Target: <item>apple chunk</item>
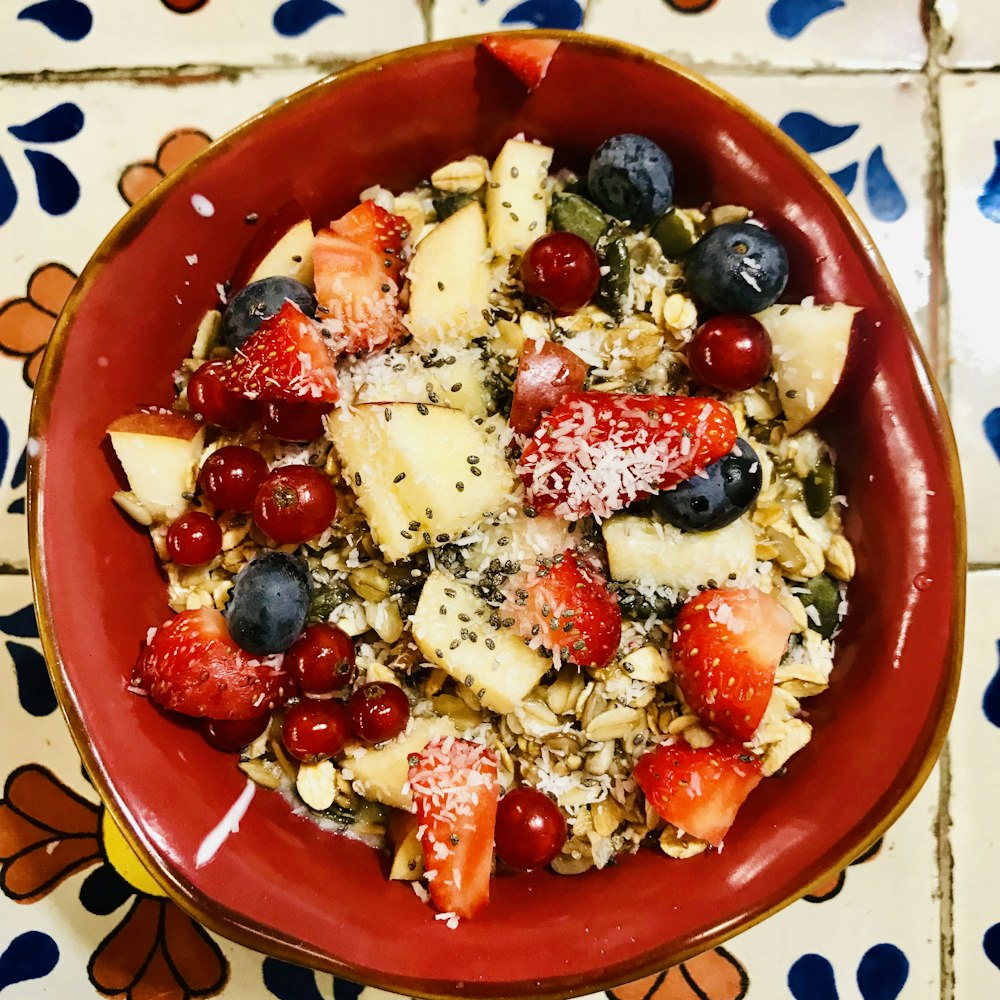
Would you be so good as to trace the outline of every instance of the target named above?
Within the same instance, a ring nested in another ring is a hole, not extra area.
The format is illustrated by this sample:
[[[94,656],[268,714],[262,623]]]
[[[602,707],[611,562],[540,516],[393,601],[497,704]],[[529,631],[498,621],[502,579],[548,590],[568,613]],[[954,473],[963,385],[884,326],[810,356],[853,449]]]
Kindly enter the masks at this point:
[[[180,515],[189,505],[183,494],[193,491],[195,480],[195,467],[204,445],[204,426],[190,416],[156,406],[140,406],[117,418],[107,427],[112,445],[124,471],[135,499],[154,517],[170,520]]]
[[[394,561],[431,546],[445,543],[505,509],[511,502],[513,476],[501,446],[462,410],[409,402],[361,403],[348,410],[337,410],[328,422],[328,432],[343,463],[346,479],[354,488],[375,540],[388,560]]]
[[[252,282],[267,277],[286,276],[313,287],[313,226],[305,210],[298,202],[289,201],[268,219],[258,222],[254,235],[233,272],[231,285],[236,290]]]
[[[840,303],[825,305],[773,305],[756,316],[768,331],[773,345],[772,361],[775,379],[786,416],[787,430],[796,433],[814,419],[826,405],[839,381],[845,365],[855,317],[860,308]]]
[[[408,269],[409,289],[409,307],[405,323],[419,346],[436,346],[443,341],[464,345],[487,330],[487,324],[482,312],[489,307],[493,280],[490,266],[485,216],[479,202],[472,201],[444,220],[419,242]]]

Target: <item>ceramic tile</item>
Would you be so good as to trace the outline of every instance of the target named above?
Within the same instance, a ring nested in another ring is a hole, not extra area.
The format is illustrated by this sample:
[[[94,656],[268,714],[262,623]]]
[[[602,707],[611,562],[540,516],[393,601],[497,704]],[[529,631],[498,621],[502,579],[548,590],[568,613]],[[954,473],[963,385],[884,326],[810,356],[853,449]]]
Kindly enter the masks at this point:
[[[383,0],[377,5],[364,0],[269,0],[234,5],[214,0],[138,0],[113,2],[89,0],[18,0],[5,4],[0,19],[0,65],[9,73],[113,67],[209,65],[253,66],[350,59],[420,43],[427,37],[419,0]]]
[[[588,31],[626,40],[655,50],[692,66],[824,67],[851,68],[896,67],[919,68],[926,61],[927,45],[921,23],[921,0],[882,0],[878,3],[837,0],[639,0],[625,4],[621,0],[591,0],[583,27]]]
[[[532,28],[549,28],[576,29],[581,27],[587,0],[434,0],[431,12],[431,37],[437,39],[499,29]]]
[[[1000,64],[1000,18],[994,5],[976,0],[937,0],[936,10],[947,38],[943,60],[944,64],[951,67],[980,68],[993,67]]]
[[[850,76],[719,75],[712,78],[775,123],[802,145],[843,189],[883,255],[923,343],[932,357],[936,352],[929,312],[930,268],[928,249],[930,218],[927,190],[929,134],[925,123],[928,111],[927,88],[921,76],[906,74]]]
[[[1000,572],[974,573],[970,578],[965,656],[955,719],[950,736],[951,760],[951,840],[954,858],[955,997],[1000,996],[1000,898],[997,893],[996,861],[1000,843],[1000,770],[995,763],[1000,757],[1000,628],[996,613],[1000,598]]]
[[[993,294],[1000,241],[1000,118],[995,112],[1000,95],[1000,77],[976,74],[945,78],[942,89],[943,142],[946,180],[945,200],[947,207],[945,238],[951,336],[951,417],[955,428],[967,491],[969,558],[974,563],[1000,563],[1000,534],[995,517],[1000,501],[1000,339],[997,335]]]
[[[8,101],[0,112],[0,155],[12,178],[12,193],[0,194],[0,259],[4,260],[0,291],[0,564],[25,565],[27,558],[24,510],[23,460],[31,389],[45,343],[74,278],[123,212],[163,175],[238,122],[317,78],[315,70],[303,69],[247,74],[234,81],[215,80],[178,87],[95,82],[66,87],[29,84],[7,86]]]
[[[881,840],[838,877],[814,888],[809,897],[797,902],[770,919],[730,940],[724,947],[742,963],[749,980],[748,1000],[765,1000],[788,995],[797,1000],[856,996],[852,983],[857,981],[864,999],[904,997],[908,1000],[938,1000],[942,996],[940,969],[940,913],[935,830],[940,785],[936,770],[910,807]]]

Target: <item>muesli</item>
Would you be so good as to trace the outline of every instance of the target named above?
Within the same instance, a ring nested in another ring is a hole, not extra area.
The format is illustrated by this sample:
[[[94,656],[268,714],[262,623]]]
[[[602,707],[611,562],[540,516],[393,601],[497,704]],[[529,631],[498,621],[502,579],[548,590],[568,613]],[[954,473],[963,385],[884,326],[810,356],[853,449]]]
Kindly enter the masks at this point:
[[[108,428],[131,487],[114,499],[152,534],[176,617],[149,630],[130,687],[166,709],[201,718],[207,739],[234,753],[252,781],[283,792],[325,825],[387,846],[393,879],[409,880],[450,925],[487,904],[491,869],[549,867],[564,875],[601,867],[649,842],[676,859],[720,847],[744,799],[810,741],[801,703],[826,689],[855,559],[841,528],[833,455],[810,425],[840,378],[856,309],[841,303],[778,304],[792,261],[748,205],[676,206],[670,157],[647,137],[625,134],[604,141],[580,175],[551,169],[554,149],[523,135],[510,138],[491,162],[475,154],[444,164],[414,190],[396,193],[374,186],[343,217],[315,231],[303,212],[285,213],[272,238],[254,244],[219,309],[206,316],[177,375],[173,408],[141,407]]]

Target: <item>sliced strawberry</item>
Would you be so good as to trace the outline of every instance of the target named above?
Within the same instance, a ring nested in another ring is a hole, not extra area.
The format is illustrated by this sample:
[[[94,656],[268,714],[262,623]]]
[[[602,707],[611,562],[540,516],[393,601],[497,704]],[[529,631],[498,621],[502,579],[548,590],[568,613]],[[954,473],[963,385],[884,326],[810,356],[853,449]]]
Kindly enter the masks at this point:
[[[468,918],[480,912],[488,903],[495,823],[499,794],[496,759],[492,751],[483,745],[452,737],[432,740],[420,754],[411,757],[408,778],[419,821],[418,833],[424,853],[425,875],[432,900],[440,912]]]
[[[483,37],[482,45],[499,61],[503,64],[523,83],[530,93],[537,88],[546,74],[550,63],[560,43],[556,40],[534,38],[515,35],[496,35]]]
[[[551,559],[540,558],[535,566],[511,578],[506,606],[514,618],[516,630],[532,645],[547,647],[577,665],[594,668],[606,667],[617,651],[621,641],[622,619],[616,596],[609,591],[607,581],[595,565],[571,549]]]
[[[317,314],[332,337],[332,345],[337,352],[363,353],[386,347],[402,338],[406,332],[400,320],[398,300],[405,240],[409,234],[408,222],[367,200],[316,235],[313,251],[316,294],[319,308]]]
[[[182,612],[159,628],[152,629],[135,665],[132,683],[147,692],[156,703],[167,709],[187,715],[217,719],[246,719],[259,716],[281,701],[288,684],[288,677],[282,666],[282,656],[257,658],[241,649],[231,637],[223,616],[214,609],[204,608]]]
[[[588,364],[569,349],[550,341],[535,341],[526,345],[521,355],[514,387],[509,424],[516,433],[528,436],[535,431],[544,413],[551,411],[564,396],[582,391],[588,370]]]
[[[366,200],[338,220],[331,223],[330,230],[337,235],[347,238],[360,245],[374,248],[382,257],[381,263],[385,273],[390,275],[399,287],[401,283],[405,243],[411,231],[407,219],[389,212],[371,200]]]
[[[718,742],[708,748],[693,748],[680,739],[677,743],[659,745],[642,756],[634,767],[634,776],[649,801],[662,817],[682,831],[718,847],[734,821],[737,811],[762,778],[760,760],[739,746]]]
[[[334,357],[315,322],[287,300],[278,314],[263,321],[257,331],[248,338],[232,359],[224,363],[226,368],[219,370],[217,381],[225,388],[236,390],[247,398],[270,402],[274,401],[328,403],[336,402],[339,397]]]
[[[676,679],[689,706],[709,726],[739,741],[750,741],[760,723],[771,696],[776,668],[785,650],[794,622],[791,615],[775,598],[756,589],[707,590],[689,599],[682,607],[675,621],[672,654]]]
[[[524,450],[517,468],[531,506],[572,520],[589,514],[604,518],[634,501],[671,487],[703,471],[705,467],[730,452],[737,438],[734,417],[726,405],[712,398],[588,392],[567,395],[542,422]]]

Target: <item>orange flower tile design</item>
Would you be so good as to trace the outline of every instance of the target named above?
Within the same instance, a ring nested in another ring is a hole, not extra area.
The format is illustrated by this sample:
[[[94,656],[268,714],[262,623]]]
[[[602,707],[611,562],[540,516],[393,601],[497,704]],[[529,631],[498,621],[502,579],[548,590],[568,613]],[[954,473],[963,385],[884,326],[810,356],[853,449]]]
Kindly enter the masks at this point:
[[[211,137],[203,131],[193,128],[180,128],[171,132],[161,141],[154,159],[132,163],[124,169],[119,179],[118,188],[124,200],[130,205],[135,204],[168,174],[189,160],[212,142]],[[208,0],[203,0],[196,5],[179,3],[166,5],[172,9],[184,7],[194,10]]]
[[[204,930],[168,898],[136,890],[113,865],[116,860],[121,864],[124,839],[110,853],[103,807],[82,798],[41,765],[29,764],[15,770],[8,777],[0,805],[0,889],[10,898],[26,904],[41,899],[76,872],[99,865],[80,889],[81,900],[90,911],[104,916],[119,908],[124,899],[135,897],[126,914],[95,949],[87,969],[91,984],[103,995],[121,1000],[186,1000],[217,995],[229,980],[229,964],[218,946]],[[109,906],[87,905],[83,897],[91,876],[100,874],[113,886]],[[139,861],[133,855],[121,872],[126,874]]]
[[[841,892],[846,882],[847,869],[843,869],[837,874],[818,883],[812,887],[810,892],[803,897],[807,901],[815,903],[824,902],[833,898]],[[850,867],[870,861],[878,855],[882,846],[881,838],[866,851],[851,863]]]
[[[666,0],[669,6],[683,13],[699,13],[715,6],[716,0]]]
[[[176,13],[185,14],[195,12],[208,4],[209,0],[161,0],[161,3],[168,9]]]
[[[750,983],[749,976],[740,962],[726,948],[718,947],[659,974],[607,991],[610,1000],[742,1000],[746,997]]]
[[[56,320],[78,276],[63,263],[49,262],[38,267],[29,279],[25,296],[7,300],[0,305],[0,354],[24,359],[23,377],[28,386],[34,386],[44,353]]]

